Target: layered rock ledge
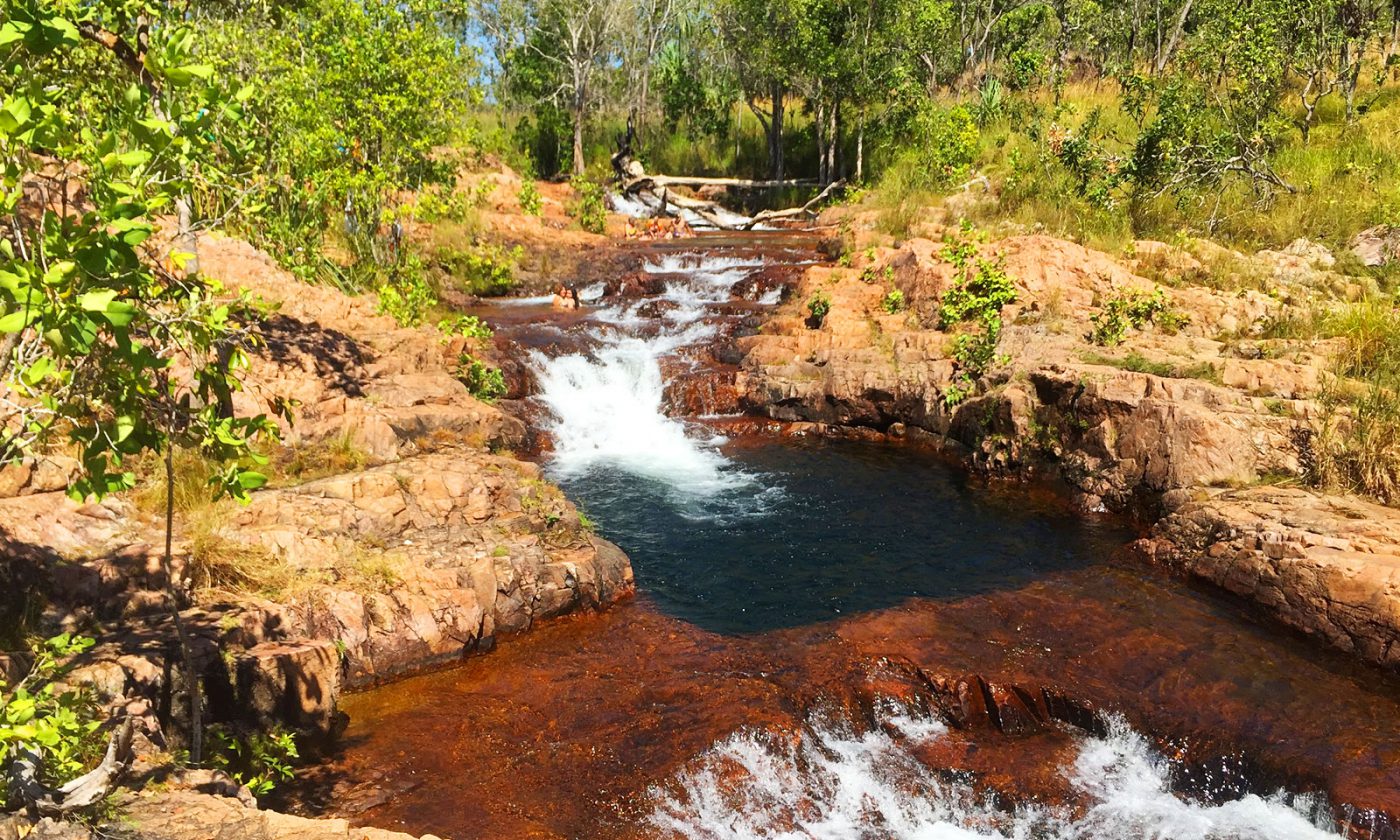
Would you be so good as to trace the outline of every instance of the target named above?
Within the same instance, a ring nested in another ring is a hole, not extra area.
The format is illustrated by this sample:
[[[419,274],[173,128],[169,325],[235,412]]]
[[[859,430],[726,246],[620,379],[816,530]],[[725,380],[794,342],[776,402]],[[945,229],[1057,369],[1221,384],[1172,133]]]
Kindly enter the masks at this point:
[[[184,745],[192,679],[203,687],[206,722],[258,727],[287,726],[313,736],[331,735],[342,721],[336,705],[340,692],[491,649],[499,639],[572,612],[604,608],[633,590],[631,563],[617,547],[593,534],[574,506],[530,464],[509,454],[525,439],[524,423],[471,395],[452,370],[467,339],[441,336],[434,328],[403,328],[377,312],[376,300],[300,283],[247,243],[213,236],[200,249],[205,273],[275,304],[233,408],[241,414],[271,413],[277,405],[293,405],[294,422],[283,422],[269,489],[257,491],[248,506],[193,500],[178,518],[172,566],[182,617],[191,638],[193,674],[179,652],[162,558],[163,524],[156,506],[136,495],[80,504],[62,494],[75,463],[60,454],[0,471],[0,534],[7,558],[0,579],[11,586],[4,616],[39,633],[68,628],[100,639],[68,679],[94,685],[102,699],[139,722],[138,742],[150,754]],[[238,837],[339,837],[372,840],[401,836],[348,827],[341,821],[299,821],[192,790],[129,802],[146,836],[184,838],[192,829]],[[471,352],[490,357],[497,350],[473,346]]]
[[[1331,272],[1306,243],[1246,257],[1200,241],[1188,249],[1140,241],[1125,259],[1045,236],[1014,236],[978,247],[982,258],[999,261],[1015,285],[1017,301],[1005,307],[997,360],[965,398],[959,398],[952,330],[939,329],[942,298],[957,278],[941,243],[919,238],[855,255],[849,267],[812,266],[759,333],[737,340],[743,356],[737,382],[741,402],[751,411],[848,435],[852,429],[924,439],[962,454],[974,469],[1014,477],[1043,473],[1063,478],[1084,508],[1128,511],[1157,524],[1149,553],[1251,600],[1282,621],[1377,664],[1399,665],[1400,593],[1393,571],[1400,551],[1400,510],[1263,483],[1301,482],[1309,460],[1309,433],[1335,342],[1276,337],[1270,326],[1308,315],[1317,302],[1363,296],[1362,282]],[[1100,347],[1089,341],[1094,316],[1110,298],[1160,290],[1184,319],[1171,332],[1149,325],[1127,331],[1121,346]],[[812,323],[804,304],[818,293],[830,299],[830,311],[820,325]],[[900,290],[906,308],[884,306],[889,291]]]

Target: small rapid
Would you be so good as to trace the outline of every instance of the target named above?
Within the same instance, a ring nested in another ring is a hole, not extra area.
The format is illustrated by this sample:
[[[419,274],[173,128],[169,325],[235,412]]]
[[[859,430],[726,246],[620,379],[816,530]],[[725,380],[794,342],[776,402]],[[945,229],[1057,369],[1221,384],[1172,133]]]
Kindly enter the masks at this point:
[[[652,788],[649,824],[664,837],[692,840],[858,840],[878,837],[893,840],[958,840],[976,838],[1059,840],[1319,840],[1337,837],[1331,812],[1322,797],[1278,792],[1265,796],[1250,793],[1200,802],[1173,792],[1173,765],[1122,719],[1111,718],[1103,737],[1082,736],[1074,763],[1060,770],[1083,804],[1005,808],[957,776],[921,764],[914,751],[922,744],[947,736],[945,726],[934,720],[892,712],[875,729],[856,735],[848,725],[821,719],[810,721],[797,738],[780,737],[767,732],[741,731],[720,742],[665,785]]]
[[[745,281],[766,263],[762,259],[680,253],[663,255],[644,264],[643,273],[666,277],[659,294],[646,300],[591,307],[586,328],[589,350],[553,356],[537,349],[530,356],[539,387],[538,399],[548,411],[545,428],[554,443],[548,470],[561,481],[600,471],[616,471],[666,486],[668,496],[681,501],[712,499],[741,489],[756,490],[756,479],[718,451],[724,437],[701,426],[667,414],[663,361],[685,365],[684,352],[715,338],[722,328],[714,307],[743,297]],[[602,290],[589,287],[580,297],[586,303],[598,301]],[[780,301],[780,288],[763,299],[769,306]]]

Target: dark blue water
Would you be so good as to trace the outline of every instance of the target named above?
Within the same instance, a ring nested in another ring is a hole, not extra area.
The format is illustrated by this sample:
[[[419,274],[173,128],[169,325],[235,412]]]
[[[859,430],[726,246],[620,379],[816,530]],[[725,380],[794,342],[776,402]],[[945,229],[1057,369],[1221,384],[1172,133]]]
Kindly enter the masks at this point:
[[[1121,520],[1077,516],[1055,499],[1036,500],[1022,488],[969,488],[967,475],[940,458],[910,447],[818,440],[785,440],[729,447],[725,451],[754,481],[717,497],[687,499],[667,483],[604,467],[562,482],[567,492],[597,523],[601,534],[618,543],[631,557],[639,588],[649,593],[667,613],[718,633],[747,633],[813,623],[894,605],[912,597],[959,598],[989,591],[1015,589],[1039,577],[1102,562],[1134,536]]]

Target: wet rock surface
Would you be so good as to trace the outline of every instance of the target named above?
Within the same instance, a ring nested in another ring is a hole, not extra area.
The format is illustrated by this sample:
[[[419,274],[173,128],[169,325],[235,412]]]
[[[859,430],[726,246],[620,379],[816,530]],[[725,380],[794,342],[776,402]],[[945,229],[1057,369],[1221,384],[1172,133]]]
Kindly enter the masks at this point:
[[[931,711],[950,725],[949,733],[918,748],[921,759],[940,771],[958,773],[1009,802],[1076,803],[1063,772],[1080,739],[1100,726],[1104,712],[1121,713],[1184,764],[1219,768],[1222,758],[1247,754],[1254,763],[1236,779],[1252,790],[1322,790],[1359,820],[1400,814],[1400,698],[1397,687],[1339,659],[1300,651],[1268,630],[1238,623],[1229,604],[1184,593],[1172,578],[1102,566],[1057,576],[1014,590],[952,602],[923,600],[829,624],[748,636],[718,636],[668,617],[644,597],[609,613],[556,623],[483,660],[348,699],[351,719],[343,753],[307,790],[308,804],[327,805],[361,822],[407,830],[494,837],[655,836],[644,820],[654,804],[652,791],[709,748],[738,730],[796,734],[813,712],[834,713],[865,727],[878,700]]]

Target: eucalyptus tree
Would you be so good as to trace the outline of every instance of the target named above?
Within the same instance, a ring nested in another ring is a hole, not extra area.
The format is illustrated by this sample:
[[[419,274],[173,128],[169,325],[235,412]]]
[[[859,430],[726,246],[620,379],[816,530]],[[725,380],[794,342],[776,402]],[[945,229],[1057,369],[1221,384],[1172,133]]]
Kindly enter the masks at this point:
[[[531,73],[540,98],[564,106],[572,117],[572,169],[577,176],[585,170],[583,139],[587,116],[601,102],[606,79],[618,68],[623,52],[619,28],[629,23],[633,0],[477,0],[476,11],[498,57],[504,75]]]

